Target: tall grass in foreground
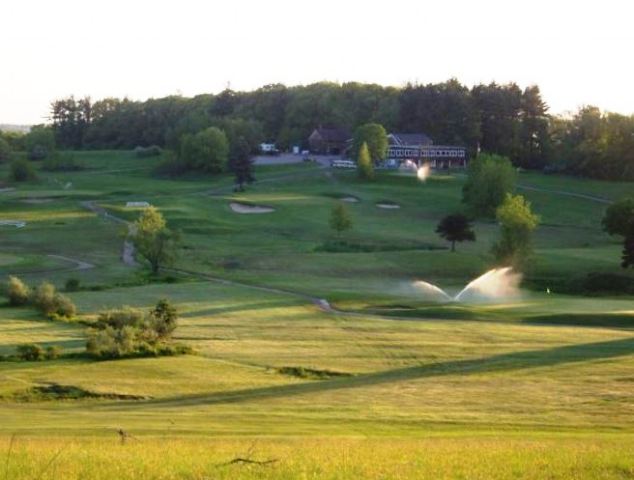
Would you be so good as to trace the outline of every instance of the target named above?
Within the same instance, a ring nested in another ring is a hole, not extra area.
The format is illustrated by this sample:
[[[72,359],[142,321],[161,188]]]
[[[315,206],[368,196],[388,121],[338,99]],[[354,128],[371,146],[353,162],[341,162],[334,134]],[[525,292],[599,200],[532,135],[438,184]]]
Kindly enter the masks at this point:
[[[142,437],[121,444],[113,433],[112,438],[74,439],[52,439],[16,437],[8,457],[11,439],[5,436],[0,443],[0,478],[15,479],[156,479],[375,479],[513,479],[622,479],[634,477],[634,438],[629,436],[600,438],[578,437],[519,439],[515,437],[475,437],[408,439],[387,438],[361,439],[352,438],[282,439],[213,439],[203,438],[173,439]],[[234,458],[246,456],[256,461],[272,461],[266,465],[230,463]]]

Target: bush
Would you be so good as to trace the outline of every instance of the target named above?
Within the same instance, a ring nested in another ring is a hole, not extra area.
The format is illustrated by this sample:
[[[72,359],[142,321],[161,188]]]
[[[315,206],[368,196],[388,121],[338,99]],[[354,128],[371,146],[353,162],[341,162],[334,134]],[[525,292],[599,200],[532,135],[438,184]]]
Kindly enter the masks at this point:
[[[42,282],[35,291],[32,296],[32,304],[45,315],[49,317],[54,316],[58,316],[64,318],[73,318],[76,314],[76,307],[72,301],[67,297],[56,292],[55,286],[48,282]]]
[[[80,280],[76,278],[70,278],[66,281],[65,286],[65,291],[70,292],[74,292],[79,290],[80,288]]]
[[[52,360],[56,359],[60,357],[62,353],[62,351],[61,347],[55,345],[53,346],[48,346],[46,349],[45,356],[47,360]]]
[[[179,176],[185,174],[188,170],[187,164],[172,153],[170,153],[164,160],[159,163],[155,169],[155,174],[163,176]]]
[[[145,158],[150,157],[157,156],[161,155],[162,151],[161,147],[155,145],[147,147],[138,146],[134,149],[134,153],[136,157],[141,158]]]
[[[74,156],[70,154],[61,154],[57,152],[47,156],[42,165],[42,169],[48,171],[76,171],[84,169],[84,165],[76,160]]]
[[[19,359],[26,361],[42,361],[45,357],[45,350],[40,346],[36,344],[24,344],[17,347],[17,355]]]
[[[27,304],[29,300],[31,293],[30,287],[23,282],[19,278],[14,276],[10,276],[7,285],[7,296],[8,296],[10,305],[15,306],[21,306]]]
[[[159,339],[169,338],[177,326],[177,319],[178,317],[176,308],[166,299],[162,299],[157,304],[155,308],[150,312],[150,326],[156,333]]]
[[[109,327],[116,329],[122,329],[125,327],[140,328],[144,325],[145,319],[144,313],[140,310],[127,307],[123,307],[125,308],[109,310],[100,314],[97,321],[97,328],[102,329],[106,329]]]
[[[88,340],[86,347],[87,352],[96,357],[105,359],[112,358],[118,358],[130,355],[134,353],[136,348],[136,341],[137,331],[134,327],[127,326],[120,329],[116,329],[109,326],[102,330],[96,330],[92,332]]]
[[[30,163],[30,162],[24,159],[15,159],[10,164],[8,179],[11,181],[18,182],[35,180],[37,176],[34,169]]]
[[[0,162],[3,162],[8,161],[11,155],[11,148],[9,144],[5,139],[0,137]]]

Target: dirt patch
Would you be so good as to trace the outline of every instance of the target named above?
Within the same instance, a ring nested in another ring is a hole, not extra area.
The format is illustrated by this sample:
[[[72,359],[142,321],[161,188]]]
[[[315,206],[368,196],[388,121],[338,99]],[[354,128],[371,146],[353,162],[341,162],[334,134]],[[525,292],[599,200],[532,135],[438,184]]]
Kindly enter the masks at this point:
[[[274,208],[265,206],[253,205],[236,202],[231,202],[230,207],[235,213],[246,214],[261,214],[274,212],[275,210]]]
[[[390,202],[380,202],[375,204],[377,208],[386,209],[399,209],[401,208],[400,205]]]
[[[103,393],[90,391],[73,385],[63,385],[55,383],[46,383],[46,384],[35,386],[21,392],[17,392],[10,397],[14,401],[26,402],[64,400],[95,399],[126,400],[145,400],[152,397],[113,393]]]
[[[338,377],[349,377],[353,375],[349,373],[327,370],[323,370],[300,367],[280,367],[275,369],[278,373],[305,379],[328,379]]]

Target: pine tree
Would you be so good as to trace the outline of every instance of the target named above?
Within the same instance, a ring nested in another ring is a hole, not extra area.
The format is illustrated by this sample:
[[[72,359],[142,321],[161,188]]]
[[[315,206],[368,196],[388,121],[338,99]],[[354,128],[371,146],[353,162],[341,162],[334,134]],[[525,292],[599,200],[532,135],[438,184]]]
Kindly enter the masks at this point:
[[[374,177],[374,168],[367,144],[365,142],[360,146],[357,164],[357,171],[360,178],[366,180],[372,180]]]

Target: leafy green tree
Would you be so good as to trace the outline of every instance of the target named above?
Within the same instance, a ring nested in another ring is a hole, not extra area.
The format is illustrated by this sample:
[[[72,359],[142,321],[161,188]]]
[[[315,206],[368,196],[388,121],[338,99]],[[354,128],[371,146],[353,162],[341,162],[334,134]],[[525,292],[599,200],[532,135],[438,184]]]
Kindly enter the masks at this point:
[[[370,180],[374,179],[374,167],[373,162],[371,158],[367,144],[363,143],[360,148],[357,163],[357,172],[360,179],[366,180]]]
[[[25,138],[25,147],[30,160],[40,160],[45,158],[53,153],[55,149],[55,139],[53,131],[51,128],[43,125],[33,126],[32,128]]]
[[[386,131],[382,125],[375,123],[368,123],[363,125],[362,125],[356,129],[353,138],[353,157],[358,157],[361,149],[364,144],[367,146],[371,160],[375,163],[385,158],[388,147],[388,140]]]
[[[191,134],[184,135],[181,140],[180,155],[182,160],[188,168],[195,170],[200,170],[215,173],[219,173],[224,171],[227,165],[229,150],[229,144],[225,133],[216,127],[210,127],[193,135]]]
[[[178,240],[178,234],[167,228],[166,222],[159,210],[152,206],[143,210],[143,211],[138,219],[134,224],[132,240],[137,251],[149,262],[153,274],[157,274],[162,265],[170,263],[175,257]]]
[[[468,218],[462,214],[458,213],[444,217],[437,226],[436,231],[440,236],[451,243],[451,251],[455,253],[455,246],[456,242],[471,241],[475,241],[476,237]]]
[[[496,210],[496,218],[500,225],[501,232],[500,239],[493,245],[493,253],[499,263],[512,266],[518,269],[523,268],[532,251],[532,233],[539,223],[539,217],[532,213],[530,202],[526,201],[524,197],[520,195],[507,194],[503,204]]]
[[[332,209],[329,223],[332,230],[334,230],[340,236],[343,232],[352,228],[352,220],[348,211],[346,207],[341,203],[337,203]]]
[[[626,198],[614,203],[607,208],[602,224],[605,231],[611,235],[618,235],[624,238],[621,267],[626,268],[630,266],[634,267],[634,198]]]
[[[11,151],[12,151],[11,147],[8,141],[7,142],[4,138],[0,137],[0,162],[4,162],[8,161],[11,155]]]
[[[504,201],[507,195],[514,190],[516,178],[516,172],[508,158],[492,154],[480,154],[470,162],[468,169],[468,177],[463,189],[463,201],[474,215],[491,217],[495,214],[496,210]]]

